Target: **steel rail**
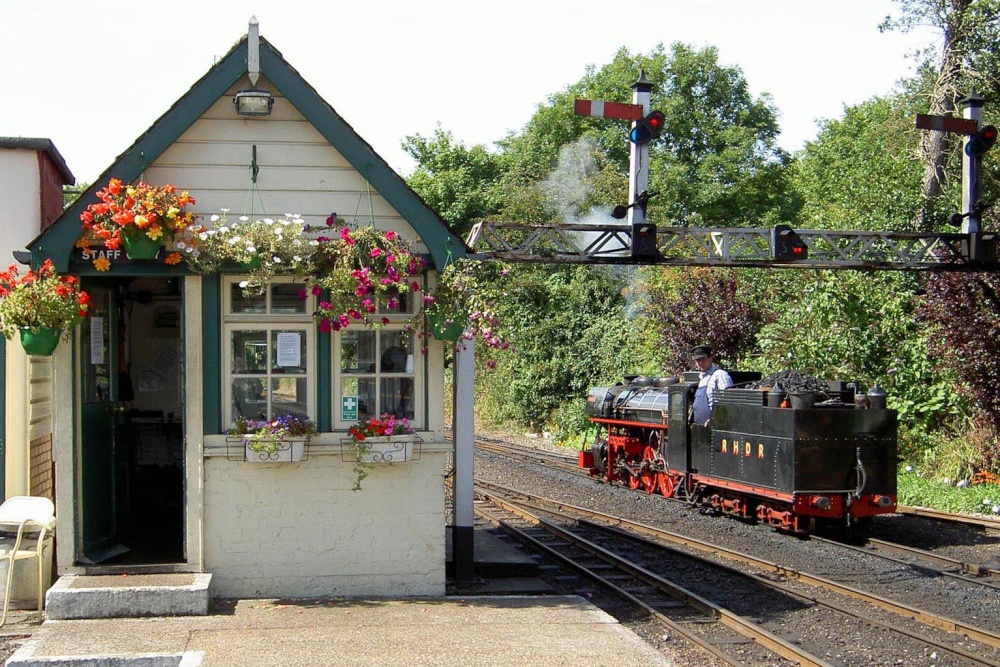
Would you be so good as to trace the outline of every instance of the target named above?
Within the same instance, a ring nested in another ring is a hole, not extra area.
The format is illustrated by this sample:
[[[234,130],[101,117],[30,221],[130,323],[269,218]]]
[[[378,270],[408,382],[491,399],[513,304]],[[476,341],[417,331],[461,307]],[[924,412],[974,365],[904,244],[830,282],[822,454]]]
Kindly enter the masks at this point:
[[[534,496],[536,502],[543,501],[553,508],[619,526],[627,527],[629,531],[647,535],[757,567],[761,569],[848,597],[859,600],[908,619],[916,620],[930,626],[965,636],[993,648],[1000,648],[1000,634],[953,619],[939,615],[860,590],[850,586],[750,555],[669,531],[619,517],[553,500]],[[498,485],[476,480],[478,484],[528,496],[532,495]]]
[[[960,560],[936,554],[926,550],[895,543],[875,538],[869,538],[864,546],[855,546],[811,535],[810,539],[852,550],[868,555],[874,555],[900,564],[929,570],[935,574],[957,580],[1000,590],[1000,585],[987,580],[988,579],[1000,579],[1000,571],[978,564],[966,563]],[[925,561],[929,565],[916,565],[911,561],[889,556],[889,552],[921,561]],[[985,576],[986,580],[976,579]],[[940,568],[952,568],[952,571]],[[883,550],[887,553],[878,553]]]
[[[986,517],[979,517],[961,514],[956,514],[929,508],[908,506],[901,505],[896,507],[898,513],[911,515],[923,518],[960,523],[976,526],[983,528],[990,533],[1000,533],[1000,519],[993,519]]]
[[[570,531],[529,512],[522,507],[494,493],[481,491],[484,497],[506,510],[533,522],[552,534],[582,549],[619,569],[643,581],[664,593],[681,601],[709,617],[717,619],[721,624],[754,641],[777,655],[803,666],[834,667],[831,663],[823,660],[774,635],[765,629],[690,591],[614,554],[600,546]],[[584,565],[573,561],[553,548],[519,531],[519,535],[529,540],[532,545],[587,576],[639,606],[672,629],[732,665],[738,665],[742,662],[726,655],[670,619],[650,605]]]

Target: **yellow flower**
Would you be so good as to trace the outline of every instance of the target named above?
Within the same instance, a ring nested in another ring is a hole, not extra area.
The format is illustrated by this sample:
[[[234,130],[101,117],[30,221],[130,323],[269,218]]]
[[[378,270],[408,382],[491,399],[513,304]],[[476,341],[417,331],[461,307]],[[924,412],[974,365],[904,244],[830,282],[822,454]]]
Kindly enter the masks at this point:
[[[150,227],[146,234],[150,239],[155,240],[159,240],[163,235],[163,231],[161,227],[157,225],[153,225],[155,226]]]
[[[144,228],[149,225],[149,221],[146,215],[136,215],[134,218],[134,223],[139,229]]]
[[[105,257],[101,256],[93,260],[93,264],[97,271],[102,272],[108,271],[111,264],[109,260]]]
[[[166,213],[167,218],[172,220],[180,213],[180,209],[176,207],[169,207]]]

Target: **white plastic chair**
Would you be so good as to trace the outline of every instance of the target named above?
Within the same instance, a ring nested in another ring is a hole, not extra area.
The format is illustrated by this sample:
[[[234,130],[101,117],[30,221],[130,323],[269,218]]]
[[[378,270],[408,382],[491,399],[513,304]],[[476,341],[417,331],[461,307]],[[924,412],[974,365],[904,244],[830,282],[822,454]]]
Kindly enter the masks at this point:
[[[0,621],[0,627],[5,624],[8,613],[15,563],[20,560],[33,559],[37,560],[38,611],[42,612],[44,603],[43,576],[43,551],[47,538],[50,539],[55,526],[55,509],[52,501],[45,497],[15,496],[4,501],[0,508],[0,531],[17,534],[15,538],[4,538],[0,545],[0,563],[8,562],[2,617]]]

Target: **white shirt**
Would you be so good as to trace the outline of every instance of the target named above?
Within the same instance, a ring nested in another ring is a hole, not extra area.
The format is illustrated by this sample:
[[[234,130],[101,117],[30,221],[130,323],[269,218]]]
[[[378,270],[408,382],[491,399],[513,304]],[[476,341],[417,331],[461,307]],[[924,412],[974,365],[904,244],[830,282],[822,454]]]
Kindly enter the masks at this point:
[[[698,388],[706,387],[709,405],[710,408],[714,408],[714,392],[717,390],[722,390],[733,386],[733,381],[728,372],[713,364],[709,368],[700,373]]]

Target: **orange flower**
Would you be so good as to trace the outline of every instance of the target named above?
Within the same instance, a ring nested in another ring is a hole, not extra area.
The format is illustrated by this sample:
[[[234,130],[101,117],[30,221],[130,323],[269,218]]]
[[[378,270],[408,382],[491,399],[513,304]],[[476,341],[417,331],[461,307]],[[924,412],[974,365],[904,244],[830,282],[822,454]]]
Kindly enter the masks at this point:
[[[102,272],[108,271],[110,267],[110,261],[105,257],[101,256],[93,260],[93,264],[96,270]]]
[[[176,265],[180,263],[182,258],[181,253],[177,252],[173,252],[166,257],[164,261],[167,265]]]
[[[95,192],[97,201],[90,204],[80,215],[83,229],[89,231],[92,239],[99,239],[110,251],[121,248],[123,234],[134,235],[139,229],[151,239],[172,242],[175,234],[184,232],[194,221],[194,214],[183,209],[196,201],[186,192],[178,193],[174,185],[154,186],[141,181],[135,184],[123,183],[119,178],[110,178],[107,186]],[[172,263],[178,263],[180,258],[173,258]]]

